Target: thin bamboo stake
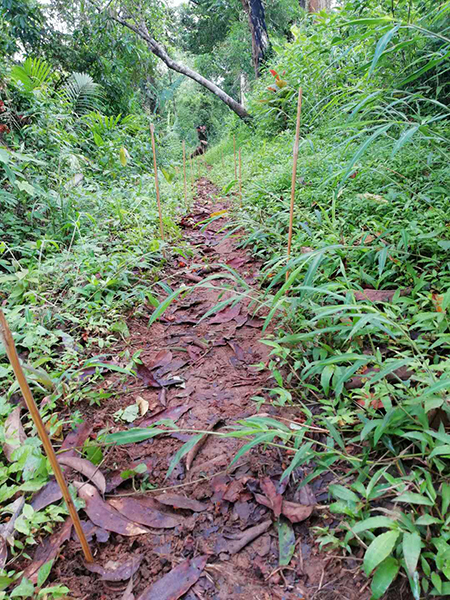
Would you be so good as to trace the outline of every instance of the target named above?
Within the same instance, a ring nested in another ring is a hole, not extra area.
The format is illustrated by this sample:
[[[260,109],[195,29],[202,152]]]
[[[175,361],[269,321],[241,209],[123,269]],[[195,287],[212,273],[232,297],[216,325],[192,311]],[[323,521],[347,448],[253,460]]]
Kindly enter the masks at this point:
[[[238,152],[239,162],[239,189],[240,203],[241,208],[242,206],[242,172],[241,153],[241,149],[240,147]]]
[[[191,155],[190,160],[190,172],[191,180],[192,192],[194,193],[195,184],[194,183],[194,176],[193,163],[193,159]]]
[[[298,160],[300,126],[302,102],[302,87],[299,87],[297,111],[296,129],[293,153],[293,165],[292,170],[291,191],[290,214],[288,239],[287,254],[288,261],[290,256],[293,230],[293,218],[295,194],[297,166]],[[288,277],[290,272],[286,272],[286,280]]]
[[[38,409],[21,366],[13,338],[5,317],[3,312],[0,308],[0,339],[3,343],[5,347],[7,355],[12,366],[27,406],[34,422],[48,458],[72,519],[74,527],[80,541],[86,561],[93,562],[93,557],[78,515],[59,464],[57,458]]]
[[[186,166],[186,155],[185,142],[184,139],[182,143],[183,149],[183,165],[184,185],[184,191],[185,203],[186,209],[188,206],[187,185]]]
[[[236,146],[235,135],[233,135],[233,142],[234,160],[234,168],[235,176],[235,180],[236,182],[238,178],[237,175],[237,169],[236,150]]]
[[[156,152],[155,142],[154,135],[154,126],[152,122],[150,125],[152,147],[153,153],[153,161],[154,167],[155,181],[156,195],[159,215],[160,231],[161,239],[164,240],[164,232],[162,216],[159,188],[157,169]]]

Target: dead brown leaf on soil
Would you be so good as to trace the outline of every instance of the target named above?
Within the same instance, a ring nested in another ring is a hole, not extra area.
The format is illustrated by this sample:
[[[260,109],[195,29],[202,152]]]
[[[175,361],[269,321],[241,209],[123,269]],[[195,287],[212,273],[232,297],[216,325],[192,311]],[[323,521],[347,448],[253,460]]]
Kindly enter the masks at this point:
[[[207,556],[199,556],[193,559],[184,561],[157,582],[145,590],[138,598],[138,600],[177,600],[191,588],[199,579],[207,563]]]
[[[116,510],[101,498],[96,488],[89,484],[78,482],[73,482],[78,491],[78,495],[84,500],[86,505],[84,510],[94,524],[108,531],[111,531],[126,536],[133,536],[148,533],[148,530],[135,522],[129,519]]]

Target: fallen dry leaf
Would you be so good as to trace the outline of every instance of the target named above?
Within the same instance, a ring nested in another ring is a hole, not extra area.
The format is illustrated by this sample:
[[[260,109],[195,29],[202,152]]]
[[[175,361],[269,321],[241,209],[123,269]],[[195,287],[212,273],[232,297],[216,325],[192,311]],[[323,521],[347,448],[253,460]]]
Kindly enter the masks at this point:
[[[78,482],[73,482],[78,491],[78,495],[84,500],[86,505],[84,510],[94,524],[108,531],[111,531],[126,536],[134,536],[150,532],[145,528],[121,514],[101,498],[96,488],[90,484]]]
[[[199,579],[207,563],[207,556],[200,556],[183,562],[169,572],[168,574],[145,590],[138,598],[138,600],[177,600],[187,592]]]
[[[187,497],[175,494],[162,494],[158,496],[157,495],[156,500],[162,504],[172,507],[176,509],[186,509],[191,510],[194,512],[201,512],[207,509],[207,505],[194,499],[188,498]]]
[[[140,415],[143,416],[148,412],[149,408],[149,402],[140,396],[139,395],[136,399],[136,403],[138,406]]]
[[[270,502],[270,507],[274,513],[275,517],[278,518],[281,513],[283,501],[281,494],[278,494],[275,486],[269,477],[266,477],[261,480],[260,484],[261,488]]]
[[[139,425],[134,424],[132,425],[140,427],[146,427],[153,424],[158,421],[165,419],[169,419],[175,422],[192,407],[189,405],[181,405],[181,406],[170,408],[162,411],[148,418],[138,424]]]
[[[84,475],[84,476],[92,481],[102,494],[105,494],[106,488],[106,481],[104,476],[96,465],[85,459],[62,455],[58,457],[58,462],[62,465],[67,466]]]
[[[239,314],[241,310],[241,304],[237,304],[233,306],[228,308],[228,307],[223,310],[219,312],[211,319],[209,321],[210,324],[223,324],[231,321],[235,319]]]
[[[288,518],[292,523],[300,522],[306,520],[310,516],[312,512],[314,507],[310,505],[304,505],[284,500],[283,499],[282,508],[282,514]]]
[[[157,381],[151,370],[146,367],[146,366],[142,364],[138,364],[136,367],[136,373],[138,377],[142,380],[145,386],[149,387],[160,388],[161,384]]]
[[[75,449],[77,448],[81,449],[85,442],[88,438],[92,430],[92,424],[86,421],[82,424],[75,430],[69,433],[66,437],[62,444],[61,449],[64,453],[65,456],[76,456]]]
[[[15,450],[21,446],[26,439],[26,435],[21,422],[21,407],[17,406],[10,414],[7,418],[4,425],[4,436],[6,441],[3,445],[3,450],[6,457],[9,462],[12,462],[12,455]]]
[[[179,525],[183,519],[176,515],[167,514],[161,511],[157,502],[150,498],[143,497],[139,498],[124,497],[122,498],[112,498],[108,500],[108,504],[125,517],[143,525],[154,528],[173,528]]]
[[[24,577],[37,584],[38,572],[41,566],[57,556],[63,543],[70,538],[72,526],[72,521],[69,517],[58,532],[45,539],[43,543],[36,550],[33,561],[26,569],[23,574]]]
[[[52,479],[37,493],[32,498],[31,505],[34,511],[38,511],[53,503],[58,501],[62,499],[62,493],[58,483],[55,479]]]
[[[104,581],[123,581],[129,579],[137,572],[144,556],[140,555],[136,555],[124,562],[109,560],[103,565],[92,563],[84,563],[85,568],[89,571],[101,575],[100,579]]]

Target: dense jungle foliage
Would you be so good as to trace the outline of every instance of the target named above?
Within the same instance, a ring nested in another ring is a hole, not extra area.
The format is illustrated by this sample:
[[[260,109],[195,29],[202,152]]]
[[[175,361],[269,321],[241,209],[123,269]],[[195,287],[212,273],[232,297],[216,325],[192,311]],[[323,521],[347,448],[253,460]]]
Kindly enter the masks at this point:
[[[435,0],[339,0],[332,9],[309,13],[295,0],[265,1],[269,48],[259,77],[255,77],[248,20],[239,0],[189,2],[175,8],[157,0],[147,0],[138,5],[153,35],[171,54],[242,102],[252,118],[244,122],[207,89],[162,64],[140,36],[112,18],[110,10],[88,2],[1,0],[0,5],[0,305],[10,325],[30,383],[50,435],[58,444],[61,428],[80,423],[79,405],[107,403],[109,395],[100,386],[102,365],[130,375],[136,359],[123,351],[124,368],[110,365],[109,347],[128,335],[127,315],[145,305],[164,309],[178,286],[160,276],[167,258],[190,254],[176,224],[184,213],[181,140],[191,152],[197,144],[196,125],[206,125],[211,149],[207,152],[208,177],[230,195],[239,188],[234,175],[233,135],[243,154],[243,207],[237,201],[229,233],[244,231],[243,244],[265,264],[259,292],[235,275],[233,302],[250,295],[256,309],[273,328],[264,341],[271,349],[272,386],[255,399],[255,409],[266,403],[297,408],[301,417],[292,425],[259,416],[239,423],[229,435],[247,439],[243,453],[258,444],[275,443],[292,458],[283,478],[303,467],[302,486],[330,469],[338,482],[330,486],[330,512],[336,516],[333,525],[316,528],[323,551],[354,553],[364,548],[362,568],[371,579],[372,598],[382,598],[390,586],[407,577],[413,599],[450,596],[450,407],[450,186],[450,2]],[[62,597],[68,592],[62,585],[44,586],[52,565],[43,570],[38,587],[22,577],[15,560],[28,556],[37,539],[66,517],[64,503],[33,511],[29,499],[48,481],[51,471],[31,421],[25,418],[26,441],[21,444],[7,424],[21,397],[4,349],[0,346],[0,440],[16,447],[0,464],[0,501],[2,517],[14,514],[14,501],[23,495],[26,503],[6,541],[11,555],[0,576],[0,597]],[[303,94],[292,251],[286,259],[293,144],[298,88]],[[160,240],[149,124],[155,123],[165,238]],[[93,461],[101,460],[101,445],[86,445],[82,452]],[[72,423],[63,423],[58,416],[61,403],[72,406]],[[198,159],[188,177],[206,173],[203,161]],[[315,427],[327,432],[321,443],[314,436]],[[91,367],[96,375],[88,380],[79,375]],[[133,11],[139,3],[128,0],[125,9]]]

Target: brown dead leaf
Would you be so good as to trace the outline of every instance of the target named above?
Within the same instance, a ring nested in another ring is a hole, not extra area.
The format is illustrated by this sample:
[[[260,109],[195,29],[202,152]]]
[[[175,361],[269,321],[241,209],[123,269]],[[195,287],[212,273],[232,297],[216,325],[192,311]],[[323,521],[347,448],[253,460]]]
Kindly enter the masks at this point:
[[[8,556],[8,549],[6,540],[2,537],[0,535],[0,569],[3,569],[6,563]]]
[[[85,568],[89,571],[101,575],[100,579],[104,581],[123,581],[129,579],[137,572],[144,556],[140,555],[137,555],[132,557],[124,562],[109,560],[103,565],[92,563],[84,563]]]
[[[266,477],[261,480],[260,484],[261,488],[270,502],[270,507],[273,511],[276,518],[278,518],[281,513],[283,500],[281,494],[277,494],[276,488],[274,484],[269,477]]]
[[[146,366],[142,364],[138,364],[136,367],[136,373],[138,377],[142,380],[145,386],[149,387],[160,388],[161,384],[157,381],[151,370],[146,367]]]
[[[77,429],[69,433],[66,437],[61,447],[61,451],[64,451],[64,456],[76,456],[75,449],[78,448],[82,448],[83,444],[88,438],[92,429],[92,424],[86,421],[80,425]]]
[[[106,481],[104,475],[100,472],[99,468],[88,460],[76,457],[62,455],[58,457],[58,462],[62,465],[67,466],[82,474],[92,482],[104,496],[106,489]]]
[[[210,324],[222,324],[227,323],[235,319],[239,314],[241,310],[241,305],[239,304],[233,305],[235,306],[225,308],[225,309],[219,312],[211,319],[209,321]]]
[[[344,387],[349,390],[350,389],[355,389],[363,387],[366,382],[370,380],[370,376],[371,374],[379,372],[380,368],[370,367],[362,374],[356,375],[346,382],[345,381]],[[395,370],[391,373],[386,374],[386,379],[389,381],[398,381],[399,379],[404,381],[409,379],[415,374],[405,366]]]
[[[168,506],[170,506],[176,509],[186,509],[191,510],[194,512],[201,512],[207,509],[207,505],[194,499],[188,498],[187,497],[175,494],[162,494],[158,496],[157,495],[156,500],[162,504]]]
[[[144,497],[139,498],[124,497],[120,498],[112,498],[108,500],[108,504],[116,511],[127,518],[146,526],[154,528],[173,528],[181,524],[183,520],[180,516],[165,513],[160,510],[161,505],[153,499]]]
[[[314,507],[310,505],[304,505],[284,500],[283,499],[282,508],[282,514],[286,516],[292,523],[300,522],[306,520],[310,516],[312,512]]]
[[[146,368],[151,371],[163,366],[168,365],[171,361],[173,356],[171,350],[160,350],[150,362],[146,364]]]
[[[89,484],[74,481],[74,484],[78,491],[78,495],[84,500],[86,505],[84,510],[94,524],[108,531],[111,531],[126,536],[132,536],[149,533],[148,529],[141,526],[124,516],[103,500],[95,487]]]
[[[233,503],[238,500],[243,489],[243,482],[239,480],[234,480],[229,483],[225,492],[222,499]]]
[[[197,581],[200,577],[207,563],[207,556],[198,556],[196,558],[182,562],[161,579],[145,590],[138,598],[138,600],[177,600],[187,592]]]
[[[165,419],[169,419],[175,422],[192,407],[189,405],[182,405],[167,409],[160,412],[139,423],[138,427],[147,427],[153,424],[158,421]]]
[[[140,396],[137,396],[136,400],[136,404],[138,405],[140,415],[143,416],[148,412],[149,408],[149,402]]]
[[[21,422],[21,407],[17,406],[10,414],[7,418],[4,425],[4,436],[6,441],[3,445],[3,449],[5,456],[9,462],[12,462],[12,455],[15,450],[21,446],[26,439],[26,435]]]
[[[60,530],[56,533],[45,539],[43,543],[36,550],[33,561],[26,569],[22,575],[34,583],[37,583],[38,572],[41,566],[52,559],[55,558],[60,550],[63,543],[70,538],[72,526],[72,520],[68,518]]]
[[[130,581],[127,586],[126,590],[125,590],[121,600],[135,600],[135,597],[133,593],[132,593],[134,585],[133,582],[133,577],[131,577]]]
[[[31,505],[34,511],[38,511],[53,503],[58,501],[62,499],[62,493],[58,483],[55,479],[51,479],[38,493],[36,493],[33,497]]]

